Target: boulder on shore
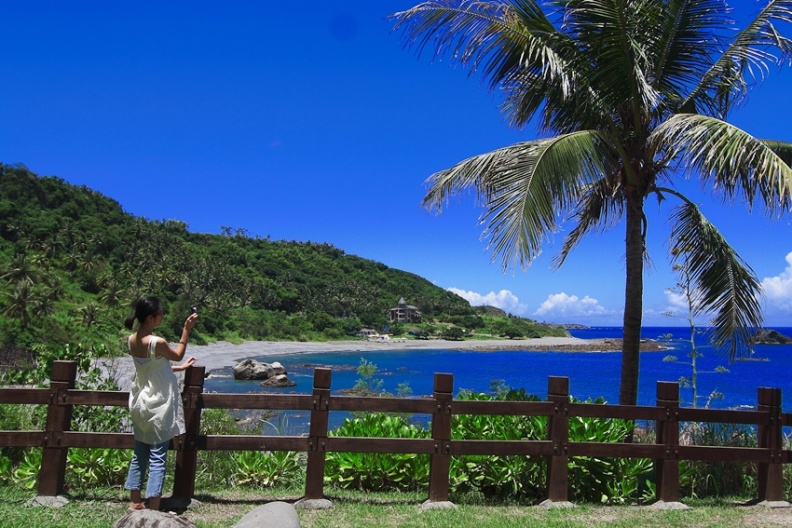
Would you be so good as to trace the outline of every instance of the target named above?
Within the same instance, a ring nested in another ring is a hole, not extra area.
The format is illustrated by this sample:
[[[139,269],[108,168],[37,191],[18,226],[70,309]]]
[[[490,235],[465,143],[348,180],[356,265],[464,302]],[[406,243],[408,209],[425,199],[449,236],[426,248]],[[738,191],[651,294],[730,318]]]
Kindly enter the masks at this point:
[[[753,344],[764,344],[783,345],[792,343],[792,338],[781,333],[775,330],[763,329],[756,332],[753,336],[751,340]]]
[[[284,374],[280,374],[269,378],[261,382],[260,385],[264,387],[291,387],[296,386],[296,382],[291,380]]]
[[[249,358],[240,362],[233,368],[234,378],[238,380],[265,380],[280,375],[286,375],[286,369],[279,362],[267,363],[260,362]]]

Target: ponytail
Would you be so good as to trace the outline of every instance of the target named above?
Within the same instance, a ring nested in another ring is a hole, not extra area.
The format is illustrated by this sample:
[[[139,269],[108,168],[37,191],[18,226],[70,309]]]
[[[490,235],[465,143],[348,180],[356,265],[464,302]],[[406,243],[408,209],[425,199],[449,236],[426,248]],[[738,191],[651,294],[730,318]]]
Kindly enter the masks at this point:
[[[155,316],[162,311],[159,299],[155,297],[141,297],[135,304],[135,313],[126,318],[123,325],[128,329],[132,329],[135,320],[136,318],[141,325],[150,316]]]

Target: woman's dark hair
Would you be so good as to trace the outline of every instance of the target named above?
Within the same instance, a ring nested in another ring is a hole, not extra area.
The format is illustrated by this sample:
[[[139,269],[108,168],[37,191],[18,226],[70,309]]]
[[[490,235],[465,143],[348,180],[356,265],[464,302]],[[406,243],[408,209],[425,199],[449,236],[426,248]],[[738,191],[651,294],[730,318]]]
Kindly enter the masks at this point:
[[[127,329],[132,329],[135,319],[141,324],[146,320],[148,316],[155,316],[162,311],[160,300],[155,297],[142,297],[136,302],[135,309],[135,313],[126,318],[124,324]]]

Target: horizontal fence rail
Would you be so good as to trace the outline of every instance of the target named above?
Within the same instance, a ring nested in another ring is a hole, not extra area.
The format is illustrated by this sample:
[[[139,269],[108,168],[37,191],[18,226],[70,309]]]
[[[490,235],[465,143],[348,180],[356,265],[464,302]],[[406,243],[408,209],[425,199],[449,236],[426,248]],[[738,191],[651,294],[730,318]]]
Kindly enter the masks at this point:
[[[792,451],[783,449],[783,427],[792,425],[792,415],[782,413],[780,388],[758,388],[758,402],[756,411],[679,408],[679,383],[658,382],[656,406],[629,406],[570,402],[568,377],[548,377],[548,401],[454,401],[452,374],[435,373],[433,397],[417,399],[341,396],[331,395],[331,369],[317,368],[314,372],[314,385],[311,395],[235,394],[203,393],[205,368],[193,366],[186,370],[183,397],[186,433],[172,440],[171,447],[176,453],[173,497],[188,499],[194,495],[198,451],[293,451],[307,453],[305,499],[323,499],[325,456],[330,452],[429,454],[429,501],[448,501],[450,457],[471,455],[544,457],[547,465],[546,497],[553,502],[568,501],[568,457],[648,458],[654,461],[656,476],[656,499],[673,503],[680,499],[679,460],[700,460],[758,464],[758,500],[783,501],[783,464],[792,463]],[[47,405],[46,429],[41,431],[0,431],[0,447],[42,447],[43,453],[38,479],[38,495],[53,496],[63,492],[68,448],[98,448],[131,449],[135,443],[132,433],[70,432],[73,406],[127,406],[129,392],[75,390],[76,362],[56,361],[53,365],[49,388],[0,388],[0,404]],[[233,435],[199,435],[202,409],[310,411],[310,428],[308,436]],[[369,438],[328,436],[329,412],[375,412],[431,415],[431,439]],[[453,415],[507,415],[542,416],[547,418],[547,439],[538,440],[451,439],[451,427]],[[578,442],[569,442],[569,419],[582,417],[655,422],[656,440],[655,444]],[[757,448],[680,445],[680,422],[737,424],[757,427]]]

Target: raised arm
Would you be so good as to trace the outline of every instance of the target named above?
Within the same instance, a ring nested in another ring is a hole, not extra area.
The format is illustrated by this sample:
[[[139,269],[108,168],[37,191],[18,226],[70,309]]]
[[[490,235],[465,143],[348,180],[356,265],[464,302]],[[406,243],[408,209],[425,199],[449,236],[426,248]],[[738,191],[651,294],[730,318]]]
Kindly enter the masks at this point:
[[[162,340],[158,341],[156,345],[156,353],[161,356],[173,361],[181,361],[185,354],[187,348],[187,344],[190,334],[198,319],[198,314],[193,313],[186,319],[178,345],[174,349],[166,341]]]

